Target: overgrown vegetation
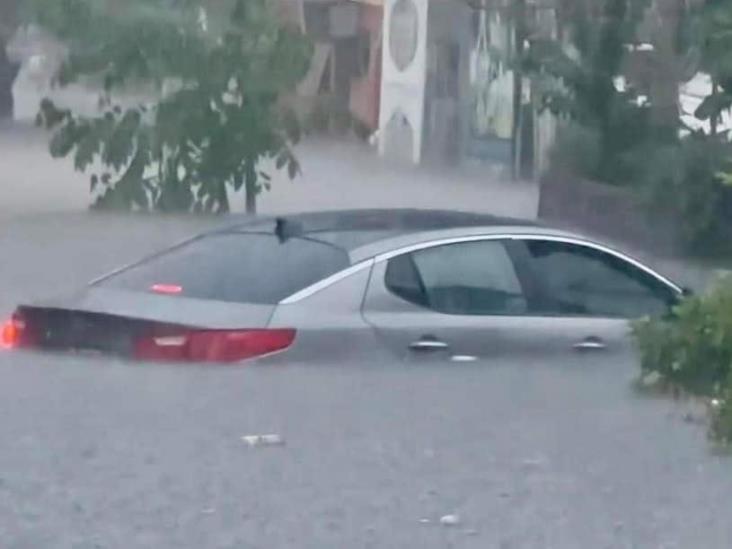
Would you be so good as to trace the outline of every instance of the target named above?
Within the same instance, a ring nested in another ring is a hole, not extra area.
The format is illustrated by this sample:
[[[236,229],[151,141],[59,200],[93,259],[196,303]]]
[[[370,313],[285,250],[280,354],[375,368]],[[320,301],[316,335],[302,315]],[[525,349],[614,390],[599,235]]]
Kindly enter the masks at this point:
[[[703,399],[708,403],[711,414],[710,436],[726,444],[732,441],[732,278],[728,277],[720,281],[711,292],[702,296],[689,298],[676,308],[672,317],[664,319],[647,319],[637,322],[634,327],[634,333],[641,356],[641,366],[644,379],[653,379],[655,387],[662,387],[675,393],[682,393]]]
[[[533,40],[526,56],[525,67],[534,78],[541,100],[542,106],[591,136],[601,154],[596,155],[592,162],[583,161],[584,175],[598,181],[619,182],[629,175],[623,168],[624,156],[645,140],[648,129],[648,109],[638,104],[638,92],[631,86],[621,89],[616,86],[616,78],[622,74],[624,60],[627,55],[627,45],[633,43],[636,29],[648,4],[648,0],[606,0],[594,1],[581,0],[563,3],[560,12],[563,20],[564,36],[557,39],[540,38]]]
[[[713,256],[717,254],[728,254],[732,251],[728,237],[730,229],[730,202],[732,189],[724,183],[720,171],[726,168],[730,153],[729,142],[700,132],[695,132],[676,142],[668,143],[649,142],[639,146],[634,158],[634,181],[638,192],[650,209],[670,212],[678,219],[683,221],[679,227],[679,232],[690,251],[697,255]]]
[[[270,186],[270,174],[263,169],[263,162],[273,162],[277,169],[286,168],[292,179],[300,169],[290,146],[299,139],[299,125],[294,115],[285,109],[281,98],[298,83],[307,70],[310,50],[303,36],[281,24],[266,0],[34,0],[29,2],[28,18],[59,37],[69,48],[69,56],[58,72],[55,83],[61,87],[80,82],[100,88],[98,116],[86,116],[57,106],[45,99],[37,122],[54,132],[50,149],[53,157],[73,156],[77,171],[91,172],[90,183],[98,207],[170,211],[228,212],[228,190],[246,190],[247,211],[255,211],[257,195]],[[125,93],[131,89],[147,91],[147,101],[124,101]]]
[[[719,122],[732,105],[732,3],[721,0],[708,0],[685,12],[675,33],[676,51],[672,52],[673,62],[661,57],[669,53],[659,44],[651,44],[654,62],[664,64],[671,73],[668,85],[672,86],[699,73],[710,75],[713,85],[710,92],[693,115],[706,125],[705,129],[686,129],[679,111],[659,116],[660,105],[653,105],[654,97],[640,91],[632,80],[627,78],[624,62],[638,37],[636,32],[650,3],[644,0],[582,0],[564,3],[563,19],[567,30],[558,40],[538,39],[533,41],[525,64],[536,81],[543,105],[565,121],[553,156],[554,166],[590,180],[629,187],[646,201],[650,208],[666,210],[681,221],[681,234],[688,248],[695,253],[715,253],[727,247],[727,236],[732,228],[730,221],[732,193],[729,187],[732,177],[726,175],[732,155],[728,133]]]

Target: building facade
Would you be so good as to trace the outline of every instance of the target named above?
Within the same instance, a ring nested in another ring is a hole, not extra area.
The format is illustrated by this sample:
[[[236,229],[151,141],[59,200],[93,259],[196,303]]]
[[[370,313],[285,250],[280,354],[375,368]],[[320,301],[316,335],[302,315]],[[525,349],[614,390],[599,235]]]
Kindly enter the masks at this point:
[[[462,0],[384,0],[383,63],[379,133],[381,154],[416,163],[461,163],[468,162],[497,165],[520,177],[534,177],[545,167],[547,152],[554,138],[554,121],[547,115],[541,115],[535,106],[530,81],[514,73],[512,61],[517,53],[516,30],[509,15],[508,5],[500,1]],[[534,32],[556,32],[552,13],[531,8],[530,13]]]
[[[383,7],[381,1],[369,0],[281,0],[282,6],[281,13],[291,21],[295,20],[314,43],[314,52],[309,73],[298,88],[298,100],[302,110],[311,113],[320,109],[332,113],[348,113],[367,132],[373,132],[378,128],[381,91]]]

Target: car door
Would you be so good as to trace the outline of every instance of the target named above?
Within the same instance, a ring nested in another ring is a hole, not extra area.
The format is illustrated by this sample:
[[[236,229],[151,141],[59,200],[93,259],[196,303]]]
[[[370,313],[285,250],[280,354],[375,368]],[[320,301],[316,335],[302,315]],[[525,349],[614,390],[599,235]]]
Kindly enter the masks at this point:
[[[364,319],[371,324],[388,347],[402,359],[422,361],[471,361],[509,356],[542,357],[554,354],[576,357],[601,352],[605,355],[627,349],[627,318],[606,314],[595,314],[595,310],[580,314],[576,309],[560,308],[550,292],[557,287],[548,283],[543,269],[561,269],[561,260],[546,264],[538,254],[533,254],[529,241],[486,236],[420,246],[379,259],[373,269],[363,308]],[[662,306],[651,299],[653,310]],[[551,276],[551,280],[560,280],[560,274]]]
[[[682,296],[682,290],[649,268],[619,253],[594,243],[571,239],[529,236],[515,239],[512,246],[512,256],[518,267],[531,281],[533,292],[531,318],[543,317],[555,321],[557,330],[567,331],[573,340],[572,347],[580,351],[610,351],[626,347],[629,342],[629,320],[667,315]]]
[[[527,321],[530,310],[530,278],[524,278],[511,256],[509,239],[478,237],[425,247],[396,255],[375,264],[364,304],[364,317],[375,329],[384,342],[399,358],[420,361],[470,361],[516,354],[541,354],[558,345],[548,330],[552,324],[540,317],[532,323]]]

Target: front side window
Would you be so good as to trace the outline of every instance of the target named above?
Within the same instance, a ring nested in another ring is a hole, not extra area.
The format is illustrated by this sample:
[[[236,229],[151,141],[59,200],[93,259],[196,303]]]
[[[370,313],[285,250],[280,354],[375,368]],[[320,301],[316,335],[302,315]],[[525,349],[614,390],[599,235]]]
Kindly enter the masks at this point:
[[[475,241],[434,247],[399,256],[389,261],[385,282],[388,289],[398,297],[415,304],[441,313],[461,315],[505,315],[524,314],[527,310],[527,303],[510,257],[501,241]]]
[[[647,315],[656,316],[667,312],[675,299],[675,292],[664,283],[625,260],[593,248],[569,243],[536,240],[525,242],[530,254],[533,271],[540,282],[543,292],[540,312],[561,315],[602,317],[639,318]]]

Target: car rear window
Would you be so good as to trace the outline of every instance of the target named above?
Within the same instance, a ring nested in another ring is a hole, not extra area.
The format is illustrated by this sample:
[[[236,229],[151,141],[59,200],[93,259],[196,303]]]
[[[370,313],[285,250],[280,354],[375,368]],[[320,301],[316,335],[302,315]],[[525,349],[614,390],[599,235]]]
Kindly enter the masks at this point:
[[[349,266],[349,257],[345,251],[331,244],[302,238],[295,238],[282,242],[273,234],[225,233],[206,236],[170,250],[118,273],[100,282],[101,287],[140,291],[153,291],[163,289],[162,293],[174,293],[193,298],[260,304],[273,304]]]

